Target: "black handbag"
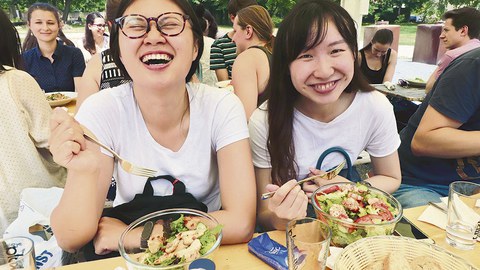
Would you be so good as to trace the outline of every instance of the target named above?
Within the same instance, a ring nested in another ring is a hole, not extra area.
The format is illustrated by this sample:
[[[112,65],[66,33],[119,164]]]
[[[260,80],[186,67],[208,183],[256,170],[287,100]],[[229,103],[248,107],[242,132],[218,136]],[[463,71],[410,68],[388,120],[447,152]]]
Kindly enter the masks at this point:
[[[146,215],[157,211],[174,208],[182,208],[195,209],[200,211],[207,212],[208,210],[207,206],[198,200],[191,194],[186,192],[185,184],[181,181],[169,175],[162,175],[159,176],[148,178],[144,188],[143,193],[135,195],[134,199],[129,202],[110,208],[103,209],[102,217],[110,217],[118,219],[128,225],[139,218]],[[151,181],[166,180],[172,183],[173,187],[173,194],[168,196],[154,196],[153,189]],[[118,252],[114,252],[104,255],[97,255],[94,250],[93,240],[82,248],[83,254],[86,260],[89,261],[114,257],[120,256]]]

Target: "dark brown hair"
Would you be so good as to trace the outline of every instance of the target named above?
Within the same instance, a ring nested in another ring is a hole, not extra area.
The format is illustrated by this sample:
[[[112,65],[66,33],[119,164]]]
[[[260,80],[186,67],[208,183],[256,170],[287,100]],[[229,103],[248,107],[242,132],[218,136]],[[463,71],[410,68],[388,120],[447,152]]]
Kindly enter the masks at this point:
[[[96,53],[96,48],[95,41],[93,35],[92,30],[90,30],[89,26],[93,26],[95,19],[100,18],[104,19],[104,17],[98,12],[91,12],[93,13],[89,13],[86,17],[85,30],[85,36],[83,40],[83,45],[86,50],[92,55]]]
[[[186,82],[189,82],[199,66],[200,59],[202,55],[204,45],[203,40],[203,32],[201,28],[197,17],[191,5],[185,0],[172,0],[189,18],[190,23],[194,38],[194,43],[196,43],[198,51],[196,59],[192,63],[189,72],[186,77]],[[110,40],[110,51],[115,63],[125,76],[125,79],[131,80],[131,78],[122,62],[120,58],[121,55],[119,45],[119,35],[121,32],[118,25],[113,24],[111,31]],[[135,0],[122,0],[119,5],[117,10],[116,17],[121,17],[125,11]]]
[[[267,88],[271,93],[268,103],[268,117],[269,131],[267,145],[271,159],[272,170],[271,174],[273,183],[281,185],[290,179],[297,178],[298,167],[295,161],[295,152],[293,138],[293,125],[294,105],[300,94],[293,85],[290,75],[289,66],[298,56],[301,52],[315,47],[324,40],[331,22],[335,25],[352,52],[354,60],[354,74],[351,82],[344,91],[350,93],[358,91],[373,91],[373,89],[364,78],[357,63],[357,33],[354,21],[346,11],[337,4],[329,0],[305,0],[297,3],[283,21],[277,33],[273,54],[272,68]],[[319,29],[313,32],[312,29]]]
[[[478,9],[470,7],[466,7],[447,11],[443,16],[444,20],[448,19],[452,19],[452,24],[458,32],[461,27],[466,26],[468,27],[468,36],[472,39],[479,38],[480,30],[480,12]]]
[[[0,40],[0,74],[5,71],[4,65],[19,68],[20,60],[20,52],[21,54],[20,45],[20,39],[18,33],[16,29],[7,16],[4,11],[0,9],[0,33],[2,33],[2,37]]]

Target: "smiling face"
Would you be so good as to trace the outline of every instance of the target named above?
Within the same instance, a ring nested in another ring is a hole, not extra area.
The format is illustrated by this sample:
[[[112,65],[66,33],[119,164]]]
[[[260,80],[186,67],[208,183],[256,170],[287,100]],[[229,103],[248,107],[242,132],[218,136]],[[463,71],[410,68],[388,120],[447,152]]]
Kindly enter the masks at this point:
[[[95,18],[94,23],[89,25],[89,29],[91,30],[94,37],[97,36],[103,36],[105,29],[106,26],[105,21],[103,18]]]
[[[28,25],[33,34],[36,38],[38,42],[51,42],[56,41],[57,36],[60,28],[59,23],[54,15],[51,11],[47,11],[38,9],[32,12],[30,21],[29,21]]]
[[[352,51],[339,32],[334,23],[330,20],[328,23],[328,29],[324,40],[311,49],[300,53],[294,61],[290,65],[289,69],[292,83],[295,88],[301,95],[300,99],[307,99],[312,102],[323,105],[333,103],[337,101],[342,93],[352,80],[354,73],[354,59]],[[317,30],[312,28],[312,32]]]
[[[242,29],[242,28],[238,23],[238,17],[235,17],[235,18],[233,22],[233,29],[234,35],[233,33],[232,39],[235,43],[237,48],[237,54],[239,54],[245,50],[247,49],[247,44],[246,44],[248,40],[247,31],[247,27],[246,29]]]
[[[157,31],[156,21],[150,21],[150,31],[140,38],[132,39],[119,32],[119,46],[122,63],[135,84],[153,88],[179,83],[185,84],[185,79],[198,52],[194,39],[189,20],[186,20],[183,32],[176,36],[167,36]],[[136,0],[124,11],[123,16],[131,14],[140,14],[148,18],[152,17],[156,17],[166,12],[175,12],[185,14],[175,3],[169,0]]]
[[[453,25],[452,24],[452,19],[448,18],[445,22],[441,32],[440,39],[444,44],[444,46],[448,49],[454,49],[458,47],[462,46],[466,38],[469,39],[465,32],[463,27],[461,28],[457,31]]]

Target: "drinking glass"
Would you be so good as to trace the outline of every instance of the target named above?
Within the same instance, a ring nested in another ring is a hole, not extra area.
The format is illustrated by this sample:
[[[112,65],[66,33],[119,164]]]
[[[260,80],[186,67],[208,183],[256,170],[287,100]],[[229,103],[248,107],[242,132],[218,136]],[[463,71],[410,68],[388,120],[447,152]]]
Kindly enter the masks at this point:
[[[449,195],[446,232],[446,240],[450,245],[459,249],[468,250],[473,249],[478,237],[480,237],[480,184],[463,181],[457,181],[450,184],[449,189]]]
[[[288,256],[288,269],[291,270],[305,269],[312,270],[324,270],[328,254],[331,236],[331,230],[326,223],[317,219],[309,218],[294,219],[288,223],[286,232]]]
[[[0,269],[22,269],[35,270],[36,268],[35,263],[34,244],[32,240],[28,238],[24,237],[13,237],[0,240]]]

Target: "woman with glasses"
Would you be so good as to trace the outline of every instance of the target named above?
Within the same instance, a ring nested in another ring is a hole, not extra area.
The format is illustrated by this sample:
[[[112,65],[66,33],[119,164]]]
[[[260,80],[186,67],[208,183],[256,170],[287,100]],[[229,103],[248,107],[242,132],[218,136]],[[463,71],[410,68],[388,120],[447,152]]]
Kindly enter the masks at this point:
[[[188,83],[198,67],[203,47],[202,30],[193,10],[187,0],[122,0],[118,8],[117,15],[111,34],[111,53],[117,65],[133,82],[98,92],[85,100],[73,120],[63,109],[55,109],[51,123],[50,149],[56,162],[68,169],[67,183],[60,203],[53,212],[51,218],[52,226],[59,244],[64,250],[75,251],[93,239],[96,254],[105,254],[117,250],[120,235],[127,225],[115,218],[100,218],[112,175],[117,179],[117,191],[114,206],[131,201],[135,195],[143,191],[147,178],[127,173],[112,156],[83,138],[84,130],[91,132],[103,143],[125,158],[140,166],[155,169],[159,175],[171,175],[185,183],[187,191],[208,207],[208,211],[223,225],[223,244],[245,242],[252,238],[255,221],[255,181],[248,140],[248,131],[245,114],[240,101],[233,93],[201,84]],[[162,196],[172,194],[172,184],[167,181],[156,181],[154,187],[155,195]]]
[[[31,4],[27,13],[27,22],[29,29],[29,33],[35,37],[37,42],[36,46],[22,54],[25,71],[29,73],[38,83],[45,92],[68,91],[75,91],[75,87],[80,79],[85,68],[85,63],[80,49],[62,44],[57,39],[60,28],[60,20],[57,8],[47,3],[39,3]]]
[[[388,29],[379,29],[374,35],[371,42],[366,46],[360,50],[359,59],[360,67],[362,72],[371,84],[381,84],[388,81],[389,83],[392,79],[394,74],[397,61],[397,52],[390,48],[393,41],[393,32]]]
[[[86,63],[91,59],[92,55],[105,50],[109,48],[109,39],[105,32],[106,28],[106,23],[104,17],[98,12],[92,12],[87,15],[86,20],[85,31],[85,35],[82,40],[82,44],[78,46],[82,51]]]
[[[272,69],[267,88],[270,93],[269,99],[253,112],[249,125],[258,196],[258,223],[266,230],[276,229],[285,230],[287,221],[306,216],[309,198],[317,188],[330,182],[346,182],[354,180],[340,175],[331,180],[318,178],[299,186],[296,179],[300,180],[311,175],[319,175],[343,162],[346,155],[351,160],[355,160],[364,149],[371,155],[374,176],[368,178],[368,183],[387,192],[394,192],[400,184],[401,175],[397,152],[400,140],[396,130],[392,108],[385,96],[372,88],[363,77],[355,61],[357,54],[357,34],[354,21],[341,6],[331,0],[304,0],[298,2],[284,19],[277,33],[273,54]],[[345,156],[339,153],[333,153],[325,157],[320,168],[315,168],[320,156],[333,147],[345,149]],[[276,191],[272,198],[261,201],[261,193]]]

